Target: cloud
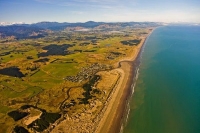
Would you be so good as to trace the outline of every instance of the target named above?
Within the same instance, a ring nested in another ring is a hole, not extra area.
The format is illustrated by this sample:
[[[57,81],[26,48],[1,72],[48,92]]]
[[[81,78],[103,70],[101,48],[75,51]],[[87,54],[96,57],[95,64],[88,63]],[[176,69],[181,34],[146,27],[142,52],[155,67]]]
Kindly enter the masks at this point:
[[[34,0],[41,3],[43,3],[52,4],[60,6],[66,6],[83,7],[96,7],[100,9],[107,9],[116,8],[124,6],[123,2],[124,3],[130,2],[128,3],[134,3],[134,1],[128,0],[120,1],[122,0],[66,0],[68,1],[64,0]]]

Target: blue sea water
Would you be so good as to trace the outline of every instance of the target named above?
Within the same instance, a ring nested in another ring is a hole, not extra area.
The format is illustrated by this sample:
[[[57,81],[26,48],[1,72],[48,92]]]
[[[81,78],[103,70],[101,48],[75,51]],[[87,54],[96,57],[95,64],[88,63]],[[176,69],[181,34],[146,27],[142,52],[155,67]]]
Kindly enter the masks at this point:
[[[200,26],[164,26],[156,29],[148,38],[142,53],[139,75],[136,84],[135,90],[130,103],[130,113],[128,117],[127,123],[124,129],[123,133],[200,133]]]

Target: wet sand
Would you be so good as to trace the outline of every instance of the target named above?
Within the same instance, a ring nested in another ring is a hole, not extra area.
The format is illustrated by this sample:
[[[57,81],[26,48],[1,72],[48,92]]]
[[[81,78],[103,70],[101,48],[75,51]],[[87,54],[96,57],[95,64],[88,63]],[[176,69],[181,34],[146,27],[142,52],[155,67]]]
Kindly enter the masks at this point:
[[[139,45],[137,45],[129,57],[124,58],[115,65],[115,69],[112,69],[118,73],[118,77],[116,81],[112,86],[112,90],[108,96],[107,100],[103,105],[102,109],[101,110],[96,116],[92,117],[91,116],[91,110],[85,111],[73,117],[66,116],[66,119],[59,124],[52,132],[56,133],[61,131],[60,128],[64,131],[72,132],[76,132],[107,133],[119,133],[127,113],[127,105],[132,94],[133,89],[131,87],[135,81],[134,77],[136,77],[137,72],[139,64],[139,56],[141,52],[142,47],[147,37],[142,36],[141,41]],[[96,107],[100,106],[99,105],[97,100]],[[112,81],[114,79],[111,79],[111,83]],[[101,103],[100,100],[99,103]]]
[[[143,37],[141,42],[140,43],[137,47],[135,52],[131,55],[131,57],[124,59],[119,62],[117,70],[121,73],[120,81],[119,82],[116,86],[115,90],[112,95],[111,97],[112,97],[110,101],[109,100],[106,106],[105,104],[106,109],[97,127],[95,132],[98,133],[116,133],[120,132],[124,117],[124,112],[126,112],[127,102],[128,104],[129,99],[132,94],[132,89],[131,87],[134,82],[134,77],[135,77],[137,73],[137,69],[139,65],[139,58],[143,44],[144,44],[147,37]]]

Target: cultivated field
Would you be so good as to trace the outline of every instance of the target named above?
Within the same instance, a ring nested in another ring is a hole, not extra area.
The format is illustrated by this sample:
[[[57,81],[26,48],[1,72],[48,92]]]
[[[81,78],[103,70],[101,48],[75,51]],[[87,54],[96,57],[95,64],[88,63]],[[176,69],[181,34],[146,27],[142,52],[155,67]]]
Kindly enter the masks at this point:
[[[20,131],[25,132],[27,131],[32,132],[36,131],[43,132],[52,130],[57,124],[61,123],[62,128],[54,130],[59,131],[66,130],[62,124],[63,121],[73,124],[72,119],[80,122],[80,118],[93,120],[97,119],[96,117],[109,97],[114,85],[116,84],[120,75],[120,74],[112,68],[116,68],[119,61],[123,59],[131,56],[137,46],[140,42],[142,37],[146,36],[152,30],[149,28],[121,28],[106,30],[93,29],[73,31],[67,30],[50,32],[42,38],[32,39],[24,39],[4,38],[0,40],[0,123],[0,132]]]

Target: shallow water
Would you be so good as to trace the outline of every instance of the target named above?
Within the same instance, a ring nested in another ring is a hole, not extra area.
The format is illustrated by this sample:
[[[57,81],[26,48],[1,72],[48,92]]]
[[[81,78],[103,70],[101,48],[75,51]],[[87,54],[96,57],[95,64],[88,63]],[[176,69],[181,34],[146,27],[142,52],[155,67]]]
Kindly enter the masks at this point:
[[[140,68],[139,75],[134,92],[131,100],[130,107],[130,112],[127,124],[124,129],[124,133],[200,133],[200,26],[166,26],[157,28],[150,36],[146,42],[142,55]]]

